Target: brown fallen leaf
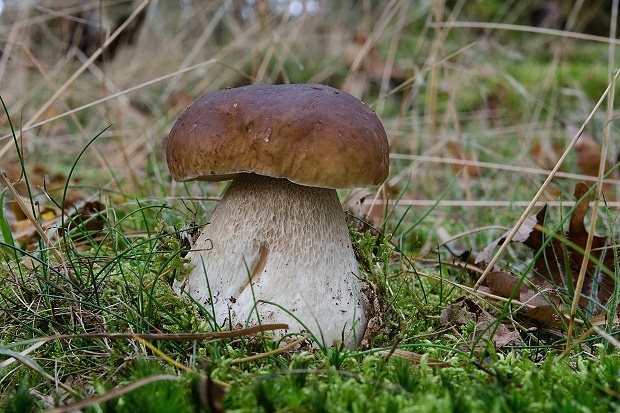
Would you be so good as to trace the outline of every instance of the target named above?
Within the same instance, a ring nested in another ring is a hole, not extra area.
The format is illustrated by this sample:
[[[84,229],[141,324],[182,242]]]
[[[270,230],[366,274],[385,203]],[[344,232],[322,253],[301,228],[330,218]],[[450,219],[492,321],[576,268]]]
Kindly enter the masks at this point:
[[[209,372],[207,378],[197,377],[192,382],[191,391],[195,406],[202,408],[208,412],[217,413],[225,413],[223,406],[223,399],[227,391],[225,387],[214,381],[211,377]]]
[[[521,300],[521,294],[526,292],[527,288],[523,284],[519,285],[519,279],[508,272],[504,271],[494,271],[489,273],[484,283],[489,289],[492,294],[505,298],[509,298],[512,296],[517,300]]]
[[[522,306],[513,308],[513,312],[512,316],[527,324],[531,324],[549,330],[554,330],[561,329],[563,325],[560,319],[561,315],[562,305],[560,298],[551,285],[547,283],[543,286],[535,286],[528,288],[524,283],[520,283],[520,278],[506,271],[494,271],[489,273],[480,290],[490,294],[505,298],[510,298],[523,304]]]
[[[462,146],[460,142],[451,141],[447,143],[447,147],[453,157],[459,160],[466,161],[471,161],[470,157],[464,153]],[[475,178],[479,178],[482,174],[481,170],[477,167],[473,165],[465,165],[453,164],[453,168],[455,172],[459,172],[463,170],[471,177]]]
[[[531,275],[531,280],[535,285],[540,286],[546,285],[550,282],[555,285],[567,285],[564,261],[564,252],[566,248],[565,244],[557,240],[562,238],[562,234],[558,233],[556,238],[546,245],[543,253],[538,255],[533,266],[534,270]],[[528,237],[524,240],[517,240],[517,242],[521,242],[536,252],[542,248],[546,241],[553,234],[548,234],[543,231],[543,227],[547,211],[547,204],[537,214],[535,217],[536,224]]]
[[[583,133],[576,143],[574,147],[576,155],[576,164],[578,169],[582,174],[592,176],[598,176],[602,155],[602,150],[600,144],[591,136]],[[607,182],[604,182],[602,192],[606,199],[612,201],[617,199],[615,186]],[[566,129],[569,134],[576,135],[578,129],[572,125],[566,123]],[[609,172],[613,166],[612,162],[608,159],[605,159],[604,173]]]
[[[67,177],[62,174],[56,174],[50,175],[44,167],[40,165],[36,165],[28,170],[27,174],[29,189],[26,183],[25,177],[21,166],[17,160],[12,160],[3,165],[4,170],[8,178],[16,190],[22,197],[27,204],[30,204],[30,198],[32,195],[32,201],[44,206],[49,203],[47,196],[58,198],[62,197],[65,187]],[[77,189],[69,188],[65,196],[66,203],[67,207],[75,204],[84,199],[83,195]],[[13,200],[9,200],[9,205],[16,221],[22,220],[27,218],[16,202]],[[79,182],[79,179],[74,178],[74,181]]]
[[[560,297],[551,287],[537,291],[530,289],[526,289],[520,296],[520,301],[524,303],[525,307],[518,310],[523,317],[533,323],[543,328],[562,329],[564,325],[561,320],[563,308]]]
[[[584,224],[584,219],[589,206],[589,200],[583,196],[588,192],[588,186],[584,183],[577,183],[574,194],[578,203],[570,218],[568,231],[555,234],[548,234],[543,231],[543,226],[548,207],[543,207],[535,217],[529,217],[520,228],[512,242],[521,242],[537,253],[551,236],[552,238],[535,260],[530,278],[530,281],[540,289],[549,291],[553,289],[564,294],[572,289],[577,280],[584,256],[581,252],[586,246],[588,233]],[[600,265],[614,271],[614,255],[610,248],[608,238],[594,235],[584,286],[580,303],[586,309],[594,299],[596,303],[592,312],[596,314],[603,310],[603,306],[611,296],[615,283],[611,276],[600,270]],[[496,247],[503,242],[508,231],[482,251],[476,258],[476,264],[489,262]],[[494,294],[503,296],[514,283],[497,277],[488,284]],[[546,308],[540,313],[528,312],[529,316],[542,322],[550,322],[551,312],[553,316],[557,321],[557,309]],[[548,293],[541,297],[544,301],[536,302],[542,307],[553,307],[559,304],[559,299]],[[521,301],[524,301],[523,294],[530,291],[521,291]],[[493,285],[494,282],[502,286]]]
[[[375,44],[371,44],[366,50],[365,56],[361,60],[359,67],[353,69],[363,71],[372,81],[381,82],[386,72],[391,82],[398,84],[405,82],[409,77],[407,74],[394,67],[389,68],[389,72],[387,72],[388,66],[386,62],[381,59],[378,55]],[[370,37],[361,31],[358,31],[354,40],[346,45],[344,56],[348,67],[352,69],[354,63],[360,54],[364,53],[364,46]]]
[[[69,225],[73,228],[79,227],[81,232],[87,232],[91,234],[94,232],[98,232],[104,229],[106,225],[106,220],[103,215],[107,209],[106,205],[98,201],[88,201],[90,202],[81,203],[77,205],[70,214],[65,225]]]
[[[599,167],[601,160],[602,153],[601,152],[601,147],[595,139],[589,135],[583,134],[579,139],[575,145],[574,148],[577,155],[576,160],[576,164],[579,171],[585,175],[593,176],[597,176],[599,171]],[[608,172],[612,166],[610,161],[606,159],[605,166],[605,172]]]
[[[511,242],[526,242],[530,237],[537,225],[541,222],[539,215],[543,218],[547,208],[546,204],[537,215],[536,217],[527,217],[513,238]],[[512,231],[508,229],[502,236],[495,240],[479,253],[476,255],[475,264],[487,263],[491,261],[496,247],[503,243],[507,235]],[[542,245],[542,240],[539,244]],[[532,248],[536,248],[533,245]]]
[[[462,297],[456,300],[441,312],[440,322],[445,326],[452,326],[459,329],[467,325],[472,321],[476,324],[468,339],[472,341],[478,341],[481,339],[489,339],[496,347],[500,348],[512,343],[516,345],[523,344],[519,332],[515,330],[511,330],[505,325],[499,322],[497,318],[481,307],[478,303],[471,299]],[[476,347],[482,347],[485,345],[480,343]]]
[[[553,169],[561,157],[564,151],[564,146],[558,143],[542,142],[533,146],[530,150],[530,156],[533,161],[541,167],[548,170]]]
[[[107,224],[103,216],[106,206],[98,201],[92,201],[81,203],[65,210],[64,227],[69,230],[69,234],[75,242],[81,239],[93,238],[95,234],[104,230]],[[31,220],[26,218],[9,223],[13,234],[13,238],[17,241],[19,245],[30,251],[36,250],[39,246],[39,241],[37,229],[33,224]],[[41,209],[38,215],[41,227],[46,231],[50,233],[50,237],[54,240],[64,232],[61,227],[61,212],[59,208],[50,206],[46,206]],[[59,231],[49,231],[55,228]]]
[[[606,303],[613,291],[615,283],[613,279],[602,271],[598,271],[599,266],[591,258],[588,262],[587,273],[587,280],[582,291],[582,306],[587,304],[595,286],[595,282],[598,277],[598,290],[595,295],[598,303]],[[589,199],[584,197],[583,201],[578,204],[571,217],[569,225],[569,230],[566,235],[567,239],[579,246],[581,250],[585,249],[588,237],[588,233],[584,224],[584,220],[589,204]],[[590,257],[596,259],[603,266],[613,271],[615,267],[614,262],[614,255],[611,249],[607,248],[611,242],[605,237],[593,235],[592,248],[590,253]],[[571,250],[569,254],[569,261],[571,272],[573,276],[573,283],[576,282],[584,257],[584,255],[578,250]],[[574,197],[579,200],[588,192],[588,186],[584,183],[578,183],[575,188]]]
[[[13,237],[19,245],[26,247],[27,250],[32,251],[38,248],[38,233],[32,222],[27,217],[10,223],[10,226]],[[41,228],[47,230],[57,223],[60,214],[57,208],[45,207],[39,214]]]

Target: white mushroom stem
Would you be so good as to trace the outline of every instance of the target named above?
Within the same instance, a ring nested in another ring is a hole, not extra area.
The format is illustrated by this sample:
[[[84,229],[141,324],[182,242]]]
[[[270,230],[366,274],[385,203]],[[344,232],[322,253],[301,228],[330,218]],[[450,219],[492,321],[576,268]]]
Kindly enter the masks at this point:
[[[350,348],[356,347],[363,335],[367,322],[368,301],[364,294],[358,264],[355,258],[341,205],[335,190],[298,185],[287,180],[248,174],[243,174],[234,180],[188,257],[193,268],[187,279],[176,286],[186,291],[213,314],[216,323],[221,326],[256,325],[258,312],[261,323],[288,323],[291,332],[310,332],[327,346],[342,342]],[[292,313],[294,318],[281,309],[278,305]],[[304,327],[294,319],[299,319]]]

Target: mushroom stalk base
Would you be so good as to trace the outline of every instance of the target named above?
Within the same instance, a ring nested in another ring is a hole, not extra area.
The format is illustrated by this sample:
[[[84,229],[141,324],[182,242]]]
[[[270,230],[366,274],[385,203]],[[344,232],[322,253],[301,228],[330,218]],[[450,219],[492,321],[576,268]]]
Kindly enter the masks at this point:
[[[249,174],[244,174],[235,179],[194,246],[194,250],[188,254],[193,268],[187,279],[177,283],[176,287],[186,291],[210,312],[219,326],[236,328],[241,326],[262,323],[285,323],[289,325],[289,332],[309,332],[326,346],[342,343],[351,348],[356,347],[363,336],[367,323],[368,301],[363,292],[364,286],[350,240],[348,229],[336,191],[332,189],[303,186],[286,180]]]

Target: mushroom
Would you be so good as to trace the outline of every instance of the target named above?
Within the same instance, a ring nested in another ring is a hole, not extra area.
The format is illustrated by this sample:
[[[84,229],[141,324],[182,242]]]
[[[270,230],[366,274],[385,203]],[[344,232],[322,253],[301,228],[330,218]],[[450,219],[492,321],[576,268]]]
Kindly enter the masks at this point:
[[[211,218],[188,255],[192,269],[186,279],[175,282],[176,290],[186,292],[213,314],[214,321],[221,326],[237,326],[261,323],[287,323],[291,332],[310,332],[325,345],[342,343],[352,349],[358,345],[366,328],[369,303],[350,239],[345,217],[335,188],[348,188],[381,184],[387,177],[389,168],[388,145],[385,131],[378,117],[357,98],[328,85],[254,85],[223,90],[204,96],[189,107],[174,124],[168,138],[166,152],[169,171],[176,181],[200,180],[209,181],[233,180]]]

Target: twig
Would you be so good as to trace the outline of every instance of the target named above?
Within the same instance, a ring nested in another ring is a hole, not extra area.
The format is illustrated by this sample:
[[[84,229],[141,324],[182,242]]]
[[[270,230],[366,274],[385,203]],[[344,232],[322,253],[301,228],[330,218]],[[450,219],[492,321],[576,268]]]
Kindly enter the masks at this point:
[[[153,334],[125,333],[90,333],[67,335],[56,335],[38,338],[30,341],[40,341],[38,340],[48,341],[66,339],[95,339],[99,338],[116,339],[129,339],[138,338],[148,340],[186,341],[201,340],[207,340],[233,338],[245,335],[251,335],[266,331],[285,329],[289,328],[287,324],[263,324],[263,325],[228,331],[200,333],[189,333],[173,334],[169,333]]]
[[[231,365],[244,363],[279,354],[290,349],[307,340],[310,336],[306,334],[302,337],[280,348],[267,352],[243,358],[235,359],[231,361]]]

